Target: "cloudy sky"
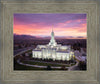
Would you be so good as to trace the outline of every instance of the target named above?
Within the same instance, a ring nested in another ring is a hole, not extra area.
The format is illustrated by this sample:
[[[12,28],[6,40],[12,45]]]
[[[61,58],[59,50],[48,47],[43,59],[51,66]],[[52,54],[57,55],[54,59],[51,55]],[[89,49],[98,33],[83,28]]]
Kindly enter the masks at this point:
[[[55,32],[55,36],[58,37],[71,38],[69,39],[74,38],[80,38],[82,39],[87,38],[87,29],[86,14],[14,14],[14,23],[13,28],[14,34],[25,35],[30,35],[40,37],[46,37],[50,36],[52,28],[53,28],[54,32]]]

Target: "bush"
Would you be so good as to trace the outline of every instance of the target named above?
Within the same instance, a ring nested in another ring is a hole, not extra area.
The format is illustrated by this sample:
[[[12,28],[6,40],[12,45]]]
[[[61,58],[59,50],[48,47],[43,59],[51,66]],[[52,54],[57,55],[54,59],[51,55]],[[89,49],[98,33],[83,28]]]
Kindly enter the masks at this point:
[[[47,70],[52,70],[50,65],[48,65],[47,68]]]

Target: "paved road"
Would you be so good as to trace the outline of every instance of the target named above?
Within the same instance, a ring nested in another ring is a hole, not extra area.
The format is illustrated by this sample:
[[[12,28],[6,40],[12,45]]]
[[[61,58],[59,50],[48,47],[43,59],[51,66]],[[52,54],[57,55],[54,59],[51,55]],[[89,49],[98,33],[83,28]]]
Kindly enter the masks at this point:
[[[22,53],[27,51],[33,49],[33,47],[27,47],[29,48],[22,49],[15,51],[15,55],[14,56],[22,54]],[[43,66],[35,65],[25,64],[21,62],[19,61],[21,60],[17,60],[18,63],[22,65],[35,67],[42,68],[47,68],[47,66]],[[68,67],[64,67],[67,68],[68,68],[69,71],[74,70],[79,70],[78,66],[79,62],[77,61],[77,62],[74,66]],[[62,67],[55,67],[51,66],[51,68],[58,68],[58,69]],[[55,63],[58,64],[60,63]],[[45,63],[47,63],[46,61]],[[54,64],[53,62],[52,64]],[[64,65],[63,63],[62,65]],[[65,65],[67,65],[66,63]],[[41,62],[41,61],[40,60],[40,62]]]
[[[47,68],[47,66],[43,66],[35,65],[27,64],[20,62],[20,58],[18,61],[17,59],[17,63],[18,63],[22,65],[34,67],[41,68]],[[79,70],[78,66],[79,62],[77,61],[78,62],[74,65],[70,67],[64,67],[70,71],[75,70]],[[51,66],[51,68],[55,68],[60,69],[62,67],[57,67]]]
[[[69,70],[70,71],[75,70],[79,70],[78,63],[79,65],[79,61],[77,61],[77,63],[73,66],[69,67],[68,71]]]
[[[61,63],[57,63],[47,62],[34,60],[27,60],[25,61],[37,62],[48,63],[53,64],[64,65],[69,65],[64,63],[63,64]]]
[[[47,68],[47,66],[42,66],[36,65],[26,64],[19,61],[21,60],[17,60],[17,64],[18,63],[22,65],[34,67],[41,68]],[[60,69],[62,67],[55,67],[51,66],[51,68],[55,68]],[[67,68],[69,67],[64,67]]]
[[[84,56],[76,56],[74,57],[80,61],[86,62],[86,57]]]
[[[34,48],[32,47],[28,47],[26,48],[15,50],[14,51],[14,56],[15,56],[27,51],[28,50],[30,50]]]

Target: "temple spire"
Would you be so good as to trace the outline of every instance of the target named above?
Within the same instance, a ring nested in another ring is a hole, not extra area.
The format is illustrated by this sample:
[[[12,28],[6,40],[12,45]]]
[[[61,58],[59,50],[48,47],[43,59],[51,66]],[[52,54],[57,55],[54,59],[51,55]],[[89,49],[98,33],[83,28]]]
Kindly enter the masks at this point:
[[[53,26],[52,28],[52,33],[53,31]]]
[[[56,46],[57,44],[55,40],[54,35],[53,27],[52,26],[51,38],[50,43],[49,41],[49,45]]]

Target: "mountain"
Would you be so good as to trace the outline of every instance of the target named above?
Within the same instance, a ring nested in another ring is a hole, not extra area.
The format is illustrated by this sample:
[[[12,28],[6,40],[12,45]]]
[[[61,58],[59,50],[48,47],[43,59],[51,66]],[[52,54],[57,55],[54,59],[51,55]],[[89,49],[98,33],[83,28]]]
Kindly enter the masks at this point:
[[[27,35],[20,35],[14,34],[14,39],[18,40],[21,39],[35,39],[36,37],[35,36]]]
[[[20,39],[24,40],[33,39],[39,39],[37,40],[42,39],[50,39],[52,37],[48,36],[45,37],[41,36],[36,36],[26,35],[22,35],[14,34],[14,39],[16,40],[20,40]],[[74,38],[76,37],[70,36],[55,36],[55,39],[83,39],[85,38],[81,36]]]

